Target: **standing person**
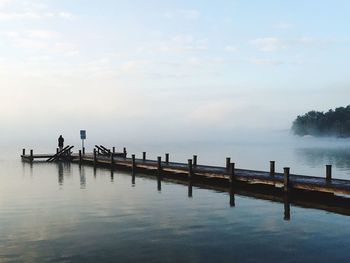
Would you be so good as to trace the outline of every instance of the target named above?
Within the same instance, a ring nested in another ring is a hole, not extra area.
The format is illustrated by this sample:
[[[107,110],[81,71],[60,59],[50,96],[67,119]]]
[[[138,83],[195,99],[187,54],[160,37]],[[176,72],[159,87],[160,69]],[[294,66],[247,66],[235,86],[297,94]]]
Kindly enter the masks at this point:
[[[60,151],[63,150],[64,144],[64,139],[61,134],[58,139],[58,146]]]

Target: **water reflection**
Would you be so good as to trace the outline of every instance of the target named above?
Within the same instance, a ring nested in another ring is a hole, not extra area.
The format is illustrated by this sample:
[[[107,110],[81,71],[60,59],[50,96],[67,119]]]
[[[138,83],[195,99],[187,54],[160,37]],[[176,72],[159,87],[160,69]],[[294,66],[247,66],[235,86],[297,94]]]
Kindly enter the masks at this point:
[[[134,188],[135,184],[135,172],[133,168],[132,173],[132,185]]]
[[[290,219],[290,203],[289,196],[290,195],[286,194],[284,196],[284,220],[289,221]]]
[[[79,165],[79,169],[80,181],[80,187],[81,189],[85,189],[86,187],[86,183],[85,168],[84,166]]]
[[[341,147],[342,148],[299,148],[295,149],[295,153],[298,161],[304,164],[312,167],[316,167],[323,166],[326,164],[332,164],[336,167],[343,170],[350,170],[350,149]]]
[[[56,165],[57,165],[58,175],[58,182],[60,186],[62,186],[64,182],[64,175],[69,176],[71,175],[71,163],[67,162],[57,162]]]
[[[157,177],[157,190],[160,192],[162,188],[161,182],[162,184],[161,180],[161,176],[159,174]]]
[[[230,207],[235,207],[235,194],[234,187],[232,186],[230,186],[229,197],[230,195]]]
[[[115,170],[111,169],[110,176],[111,181],[113,184],[114,180],[114,171]]]
[[[58,174],[58,182],[61,187],[63,185],[64,177],[64,171],[63,164],[62,162],[58,162],[57,164]]]
[[[193,184],[192,180],[189,180],[188,183],[188,197],[191,198],[193,197],[193,193],[192,195],[193,191]]]

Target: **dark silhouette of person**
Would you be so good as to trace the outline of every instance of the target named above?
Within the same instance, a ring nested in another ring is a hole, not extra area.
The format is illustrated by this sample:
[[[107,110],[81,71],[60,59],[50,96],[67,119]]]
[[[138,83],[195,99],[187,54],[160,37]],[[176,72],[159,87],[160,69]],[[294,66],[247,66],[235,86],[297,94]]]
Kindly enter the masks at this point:
[[[60,152],[63,148],[64,146],[64,139],[61,134],[58,139],[58,145]]]

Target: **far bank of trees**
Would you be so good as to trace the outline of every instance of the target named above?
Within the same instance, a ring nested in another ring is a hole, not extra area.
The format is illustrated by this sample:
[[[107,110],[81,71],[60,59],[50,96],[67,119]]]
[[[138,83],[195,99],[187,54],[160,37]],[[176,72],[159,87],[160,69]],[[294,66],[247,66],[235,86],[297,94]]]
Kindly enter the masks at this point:
[[[306,135],[321,136],[329,136],[346,137],[350,137],[350,104],[349,106],[336,108],[335,110],[330,109],[328,112],[311,111],[301,116],[298,116],[294,121],[292,127],[292,131],[296,134],[302,136]]]

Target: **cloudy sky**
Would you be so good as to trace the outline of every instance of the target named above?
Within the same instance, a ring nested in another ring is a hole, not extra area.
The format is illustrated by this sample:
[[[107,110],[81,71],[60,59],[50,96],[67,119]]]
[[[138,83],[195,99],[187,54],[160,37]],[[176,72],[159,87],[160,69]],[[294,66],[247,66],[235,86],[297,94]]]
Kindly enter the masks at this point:
[[[214,1],[192,0],[104,0],[98,1],[76,0],[0,0],[0,119],[3,132],[10,134],[32,131],[74,133],[78,128],[98,129],[109,126],[109,132],[153,134],[155,130],[184,136],[189,133],[230,131],[240,128],[288,129],[295,116],[311,109],[324,110],[349,104],[350,84],[349,68],[350,64],[350,0],[288,0],[284,1],[270,0],[220,0]]]

